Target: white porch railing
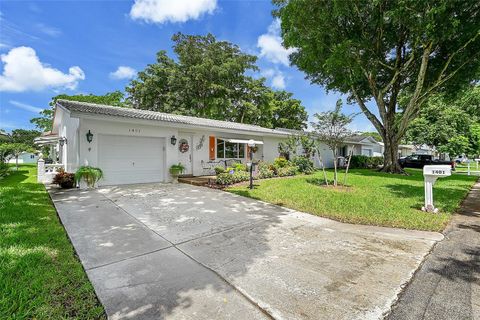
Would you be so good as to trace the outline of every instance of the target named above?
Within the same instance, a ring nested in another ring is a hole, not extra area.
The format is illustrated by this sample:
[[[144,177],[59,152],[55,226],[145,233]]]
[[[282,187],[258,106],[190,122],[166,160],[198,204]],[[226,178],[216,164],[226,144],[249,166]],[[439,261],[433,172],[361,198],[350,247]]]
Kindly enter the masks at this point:
[[[59,170],[64,168],[64,164],[45,164],[45,162],[43,159],[39,159],[37,163],[37,182],[48,184],[52,183],[53,179],[53,178],[57,173]]]

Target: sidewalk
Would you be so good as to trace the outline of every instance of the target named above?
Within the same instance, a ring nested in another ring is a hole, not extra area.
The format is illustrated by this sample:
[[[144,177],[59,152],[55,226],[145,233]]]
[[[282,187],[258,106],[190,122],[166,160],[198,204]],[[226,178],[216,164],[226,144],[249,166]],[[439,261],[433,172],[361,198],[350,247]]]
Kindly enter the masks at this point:
[[[410,283],[405,289],[387,319],[391,320],[424,319],[480,319],[480,180],[474,186],[463,204],[459,214],[455,215],[445,231],[445,239],[437,244],[432,252],[427,258]]]

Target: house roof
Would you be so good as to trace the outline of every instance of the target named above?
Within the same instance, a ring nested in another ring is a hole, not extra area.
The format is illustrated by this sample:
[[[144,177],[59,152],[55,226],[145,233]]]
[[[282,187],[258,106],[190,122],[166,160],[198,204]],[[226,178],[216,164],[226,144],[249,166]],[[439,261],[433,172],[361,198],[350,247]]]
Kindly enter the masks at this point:
[[[286,136],[289,133],[279,130],[266,128],[254,125],[253,125],[202,118],[172,114],[153,111],[105,105],[59,99],[56,104],[72,112],[87,114],[93,114],[120,117],[127,118],[149,120],[174,123],[222,129],[236,130]]]

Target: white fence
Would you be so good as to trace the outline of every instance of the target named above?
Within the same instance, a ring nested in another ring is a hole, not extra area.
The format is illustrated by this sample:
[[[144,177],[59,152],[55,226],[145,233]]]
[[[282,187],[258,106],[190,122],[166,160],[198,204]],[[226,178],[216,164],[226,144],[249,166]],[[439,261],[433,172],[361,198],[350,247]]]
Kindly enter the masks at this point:
[[[54,176],[58,173],[59,169],[63,169],[65,165],[61,164],[45,164],[45,162],[43,159],[39,159],[37,163],[37,182],[48,184],[52,183]]]
[[[479,175],[480,177],[480,169],[479,171],[480,163],[480,159],[475,159],[476,165],[471,165],[471,161],[469,160],[467,163],[467,168],[457,168],[456,171],[458,173],[470,175]]]

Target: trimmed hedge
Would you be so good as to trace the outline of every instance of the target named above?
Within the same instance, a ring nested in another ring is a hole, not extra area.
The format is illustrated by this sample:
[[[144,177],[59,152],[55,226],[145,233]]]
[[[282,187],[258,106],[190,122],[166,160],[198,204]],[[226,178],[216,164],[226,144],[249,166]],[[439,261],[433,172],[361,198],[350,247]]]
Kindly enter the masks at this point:
[[[353,155],[351,158],[350,164],[350,168],[354,169],[357,168],[376,168],[383,165],[383,157],[370,157],[363,155]]]

